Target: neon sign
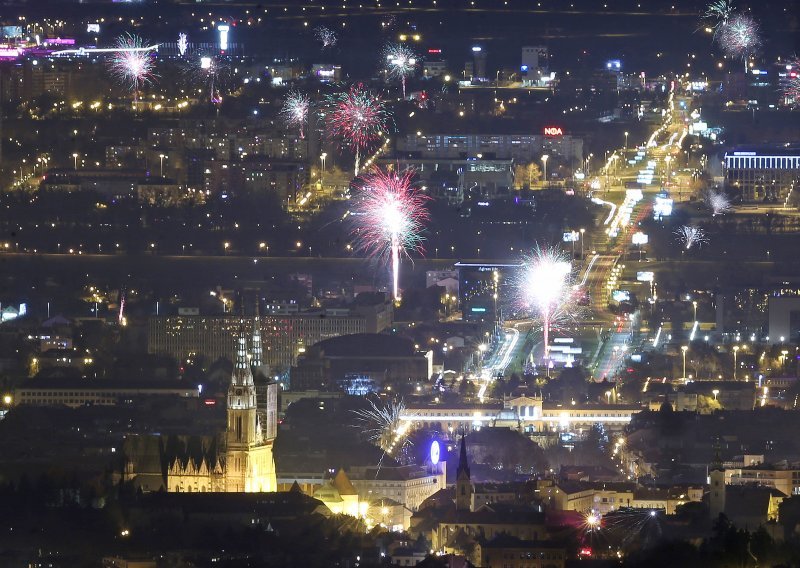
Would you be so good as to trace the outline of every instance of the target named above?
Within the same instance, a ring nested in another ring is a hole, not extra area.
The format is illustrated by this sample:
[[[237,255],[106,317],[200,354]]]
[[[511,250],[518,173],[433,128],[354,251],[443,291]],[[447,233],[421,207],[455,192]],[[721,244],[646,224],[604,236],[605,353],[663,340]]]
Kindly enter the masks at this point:
[[[563,131],[561,127],[545,127],[544,130],[544,135],[547,136],[561,136],[563,135]]]

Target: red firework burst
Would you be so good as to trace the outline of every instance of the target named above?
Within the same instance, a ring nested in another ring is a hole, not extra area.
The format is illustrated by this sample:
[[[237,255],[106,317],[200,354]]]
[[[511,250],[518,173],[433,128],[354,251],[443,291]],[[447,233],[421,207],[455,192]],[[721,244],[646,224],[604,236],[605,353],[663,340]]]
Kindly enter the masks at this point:
[[[363,177],[363,185],[357,198],[353,213],[354,224],[352,232],[358,249],[371,256],[386,260],[391,259],[392,266],[394,298],[398,297],[398,281],[399,259],[401,255],[409,256],[411,250],[423,252],[421,230],[430,216],[424,204],[430,199],[412,184],[414,173],[411,169],[400,173],[383,171],[376,168]]]

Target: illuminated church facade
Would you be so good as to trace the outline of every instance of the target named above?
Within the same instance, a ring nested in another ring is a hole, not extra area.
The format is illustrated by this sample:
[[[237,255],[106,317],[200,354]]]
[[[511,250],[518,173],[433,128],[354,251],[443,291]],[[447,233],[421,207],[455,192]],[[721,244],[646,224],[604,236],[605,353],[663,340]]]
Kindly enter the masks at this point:
[[[262,370],[260,327],[256,316],[252,339],[252,354],[248,357],[246,334],[242,331],[237,338],[237,352],[233,371],[227,394],[227,420],[225,433],[218,436],[158,436],[132,437],[126,444],[125,478],[144,491],[165,490],[169,492],[273,492],[277,490],[276,470],[273,455],[273,446],[277,433],[277,383],[269,382],[261,389],[263,398],[259,406],[253,370]]]

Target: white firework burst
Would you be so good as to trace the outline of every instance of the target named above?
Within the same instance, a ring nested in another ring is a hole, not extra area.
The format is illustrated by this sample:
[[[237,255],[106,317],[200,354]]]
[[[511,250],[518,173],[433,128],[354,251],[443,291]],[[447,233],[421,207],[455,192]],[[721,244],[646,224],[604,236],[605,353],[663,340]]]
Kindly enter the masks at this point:
[[[382,449],[384,453],[391,454],[406,447],[409,443],[406,435],[412,421],[402,419],[407,410],[403,400],[395,401],[390,401],[383,407],[378,406],[374,401],[368,400],[370,407],[365,409],[353,411],[357,417],[365,426],[364,431],[371,442]]]
[[[689,225],[684,225],[675,230],[674,234],[677,236],[679,242],[688,250],[695,246],[699,247],[709,242],[709,240],[702,228]]]
[[[304,138],[304,125],[306,124],[311,106],[310,98],[306,95],[302,93],[292,91],[289,92],[280,112],[281,117],[287,126],[299,128],[301,138]]]
[[[712,212],[713,216],[721,215],[732,210],[731,204],[729,199],[723,191],[710,190],[705,194],[704,199],[705,203]]]
[[[315,36],[317,40],[321,43],[323,48],[327,48],[335,46],[338,40],[336,33],[324,26],[320,26],[315,29]]]

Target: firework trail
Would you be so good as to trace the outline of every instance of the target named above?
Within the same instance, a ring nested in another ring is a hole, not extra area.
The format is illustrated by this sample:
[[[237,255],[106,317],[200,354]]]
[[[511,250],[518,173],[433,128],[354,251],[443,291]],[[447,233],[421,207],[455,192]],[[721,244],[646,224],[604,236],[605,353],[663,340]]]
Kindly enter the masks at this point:
[[[364,426],[364,431],[371,442],[380,448],[386,454],[390,454],[396,450],[401,450],[410,443],[406,435],[412,421],[404,421],[400,418],[406,413],[406,407],[403,400],[395,401],[389,401],[385,407],[379,407],[373,400],[368,399],[370,407],[353,411],[357,418]]]
[[[705,12],[702,17],[704,19],[713,21],[713,36],[715,39],[721,26],[725,25],[727,21],[734,11],[733,3],[729,0],[715,0],[708,5]]]
[[[542,323],[544,348],[544,360],[548,362],[549,350],[549,332],[553,326],[575,317],[577,306],[577,295],[573,280],[572,266],[568,256],[555,247],[542,247],[536,246],[530,255],[523,258],[523,266],[514,283],[519,305]]]
[[[108,62],[109,72],[117,81],[132,92],[138,101],[138,91],[143,85],[150,84],[154,81],[154,60],[151,53],[140,37],[130,34],[125,34],[118,38],[115,46],[118,51],[114,51]]]
[[[761,44],[760,31],[758,23],[748,15],[737,14],[728,18],[724,24],[720,25],[717,36],[717,40],[725,54],[733,59],[739,58],[743,59],[745,72],[747,72],[747,58],[754,54]]]
[[[388,44],[384,49],[383,56],[389,75],[401,79],[403,97],[405,100],[406,94],[406,78],[414,73],[420,59],[415,52],[406,46],[399,44]]]
[[[794,57],[788,61],[785,67],[786,72],[785,76],[781,81],[781,87],[785,102],[795,107],[800,107],[800,58]]]
[[[185,55],[188,48],[188,36],[184,33],[180,33],[178,39],[177,43],[180,56],[182,57]]]
[[[687,251],[696,245],[699,249],[703,244],[707,244],[709,240],[702,228],[688,225],[683,225],[674,231],[674,233],[677,237],[679,242],[684,246]]]
[[[290,127],[295,127],[299,128],[300,134],[300,139],[304,138],[304,126],[308,119],[309,111],[311,106],[309,96],[295,91],[290,91],[280,111],[280,114],[285,124]]]
[[[342,143],[352,149],[355,154],[355,175],[358,176],[361,150],[366,149],[380,139],[387,129],[389,114],[382,99],[359,83],[346,91],[331,95],[326,98],[324,116],[327,136],[331,139],[341,139]]]
[[[338,38],[335,32],[324,26],[320,26],[315,29],[314,33],[316,38],[322,45],[323,49],[333,47],[337,44]]]
[[[712,216],[722,215],[727,212],[731,211],[732,207],[729,199],[723,191],[710,190],[704,194],[704,201],[706,205],[712,212]]]
[[[210,102],[217,105],[223,101],[220,90],[230,76],[230,70],[227,59],[211,52],[197,51],[187,57],[183,66],[183,72],[189,84],[196,86],[207,91]]]
[[[421,232],[424,224],[430,217],[424,205],[429,198],[412,185],[414,173],[411,169],[400,173],[383,171],[377,168],[363,177],[363,184],[354,208],[352,217],[354,225],[352,232],[356,242],[356,247],[370,256],[391,260],[393,289],[393,296],[395,300],[399,299],[398,283],[399,279],[399,264],[401,255],[409,256],[410,251],[423,252]]]

